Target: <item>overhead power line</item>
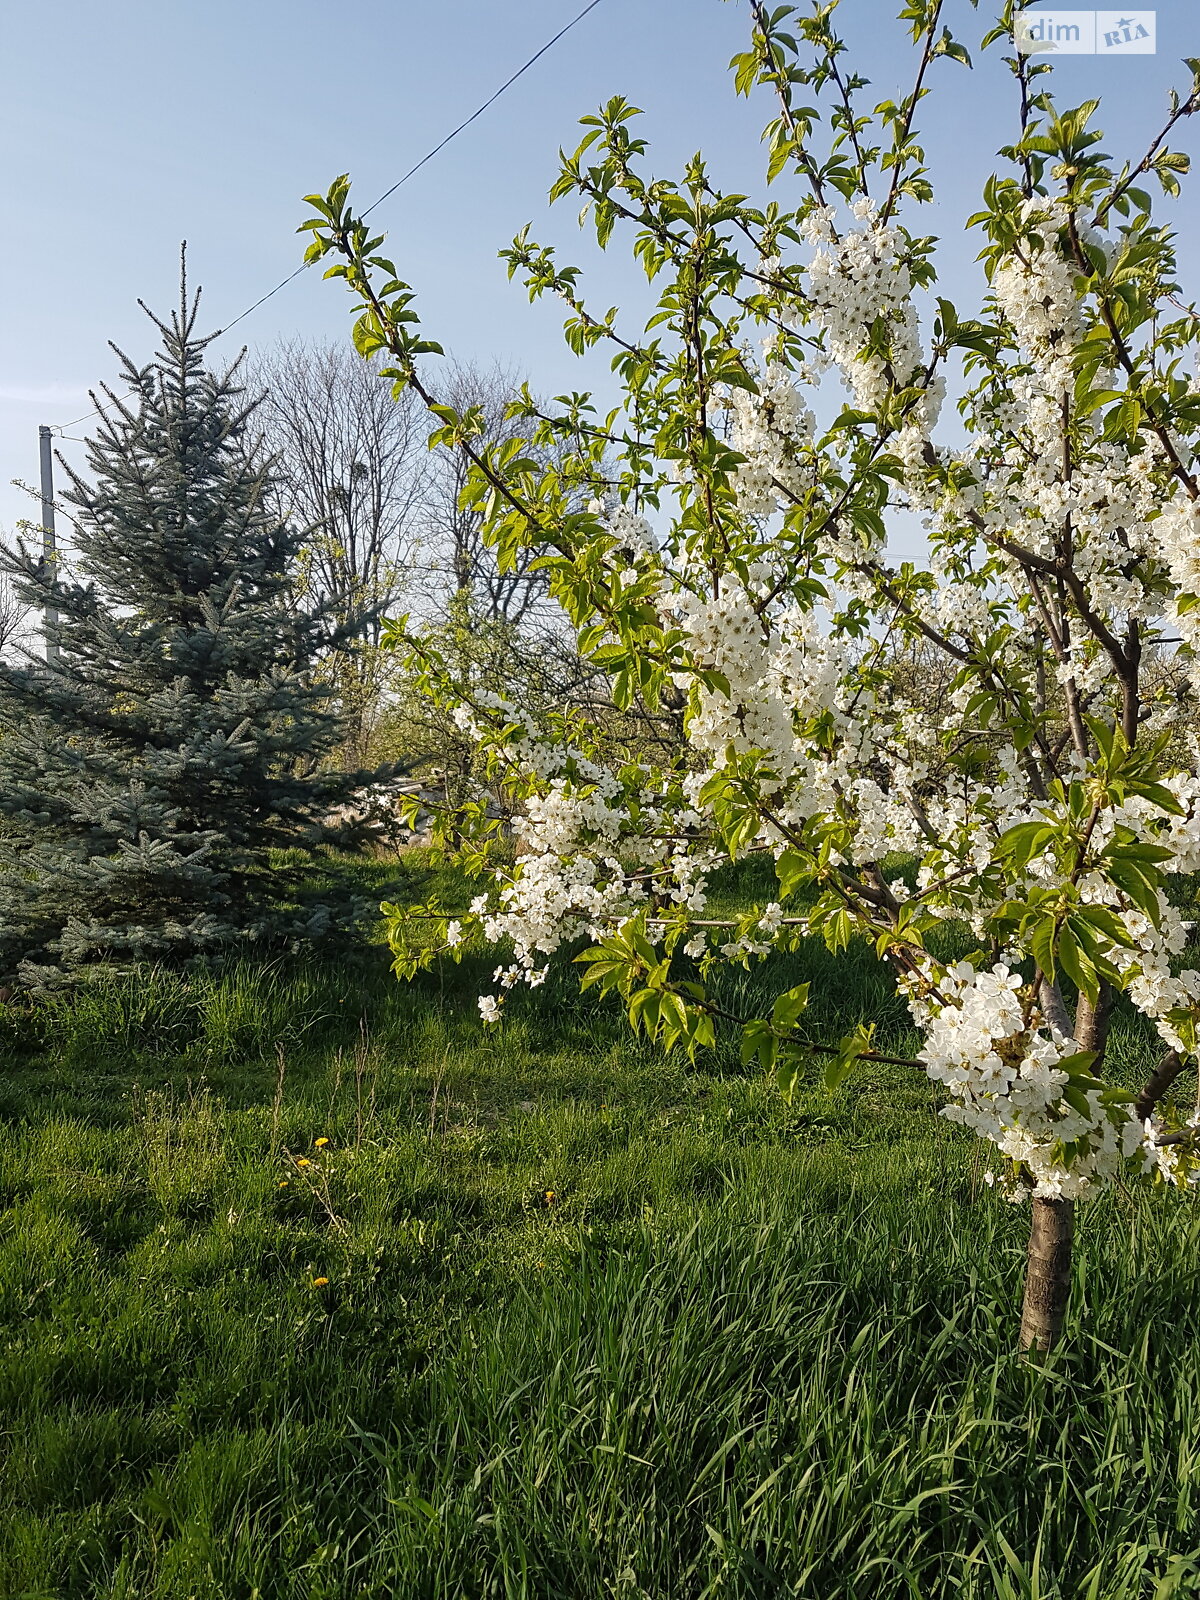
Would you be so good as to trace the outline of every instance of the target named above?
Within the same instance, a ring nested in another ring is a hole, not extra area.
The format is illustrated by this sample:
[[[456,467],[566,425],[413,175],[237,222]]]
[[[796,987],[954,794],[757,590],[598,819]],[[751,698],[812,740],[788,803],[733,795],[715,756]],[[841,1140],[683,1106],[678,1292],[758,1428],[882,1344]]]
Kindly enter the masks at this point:
[[[479,118],[510,88],[572,29],[603,1],[591,1],[530,57],[476,109],[399,178],[361,213],[364,218],[390,197],[405,183],[431,161],[455,138]],[[303,273],[312,263],[304,262],[220,329],[213,337],[221,337]],[[61,437],[66,437],[68,430],[107,411],[115,401],[110,401],[67,423],[53,429]],[[128,395],[135,394],[137,390],[129,390]]]
[[[575,26],[600,4],[602,0],[591,0],[582,10],[531,57],[479,107],[379,197],[362,213],[364,217],[391,196],[397,189],[430,161],[458,135],[475,121],[532,66]]]

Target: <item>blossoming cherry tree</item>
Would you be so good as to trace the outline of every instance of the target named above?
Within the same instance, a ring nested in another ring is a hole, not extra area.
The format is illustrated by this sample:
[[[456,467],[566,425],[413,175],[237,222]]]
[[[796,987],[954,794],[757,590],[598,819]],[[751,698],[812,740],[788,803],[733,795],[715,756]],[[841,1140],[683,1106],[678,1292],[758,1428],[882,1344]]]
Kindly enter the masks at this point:
[[[1049,91],[1049,67],[1012,49],[1010,14],[983,42],[1003,52],[1014,84],[1014,138],[970,222],[982,245],[978,302],[967,314],[938,291],[935,238],[919,230],[934,194],[915,120],[924,95],[972,63],[945,24],[943,0],[914,0],[902,13],[914,50],[912,93],[873,108],[833,26],[834,6],[768,10],[751,0],[752,44],[733,64],[737,91],[770,96],[766,202],[720,191],[699,155],[678,180],[650,176],[633,106],[618,98],[591,117],[552,194],[581,200],[602,248],[624,228],[658,298],[641,332],[586,307],[576,270],[522,232],[505,255],[531,294],[561,300],[573,349],[609,348],[620,395],[605,413],[586,393],[516,404],[540,452],[483,443],[479,417],[439,403],[434,344],[420,337],[410,291],[351,206],[346,178],[312,201],[310,260],[329,257],[358,300],[357,348],[391,355],[386,380],[419,393],[435,420],[434,442],[468,458],[468,496],[505,562],[533,548],[584,654],[607,679],[617,714],[636,710],[655,735],[620,742],[592,704],[534,710],[470,692],[433,653],[421,657],[426,690],[450,701],[517,807],[521,850],[504,860],[483,807],[463,820],[461,856],[487,886],[461,919],[390,911],[400,973],[481,939],[512,950],[479,1010],[496,1023],[517,984],[540,984],[555,953],[583,939],[582,983],[623,996],[632,1024],[666,1046],[705,1047],[724,1026],[787,1088],[816,1061],[835,1083],[860,1059],[890,1060],[866,1026],[837,1046],[805,1035],[805,987],[781,991],[765,1014],[733,1015],[711,979],[723,964],[757,962],[817,935],[836,953],[865,938],[891,968],[923,1037],[919,1060],[945,1093],[944,1113],[995,1148],[1002,1187],[1033,1207],[1021,1344],[1048,1348],[1063,1326],[1075,1204],[1122,1180],[1179,1188],[1200,1172],[1197,1120],[1172,1109],[1170,1084],[1196,1058],[1200,973],[1179,965],[1187,930],[1169,885],[1200,868],[1200,755],[1193,730],[1200,627],[1200,386],[1191,362],[1200,322],[1180,297],[1173,240],[1143,183],[1175,196],[1187,162],[1168,139],[1200,103],[1194,82],[1142,158],[1118,167],[1099,148],[1094,102],[1060,112]],[[1108,1020],[1117,994],[1152,1021],[1164,1051],[1139,1094],[1106,1079]],[[708,886],[721,865],[755,852],[774,859],[776,896],[736,917],[713,913]],[[928,555],[922,565],[889,558],[888,526],[898,512],[923,519]],[[946,694],[936,705],[910,669],[914,651],[945,665]]]

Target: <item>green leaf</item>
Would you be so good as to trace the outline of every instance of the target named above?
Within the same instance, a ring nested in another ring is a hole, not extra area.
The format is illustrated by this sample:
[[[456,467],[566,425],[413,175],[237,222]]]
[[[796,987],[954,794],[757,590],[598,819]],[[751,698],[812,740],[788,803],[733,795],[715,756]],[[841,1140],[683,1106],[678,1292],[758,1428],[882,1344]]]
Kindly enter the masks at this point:
[[[741,1059],[744,1066],[757,1056],[764,1071],[769,1071],[775,1061],[778,1049],[778,1040],[770,1024],[764,1019],[758,1019],[746,1025],[743,1029],[741,1045]]]
[[[799,1017],[807,1007],[809,998],[810,984],[805,982],[778,996],[774,1002],[772,1020],[775,1027],[784,1031],[792,1029]]]
[[[811,882],[812,870],[810,863],[794,852],[788,850],[776,860],[776,871],[780,886],[780,901],[788,899],[800,888]]]
[[[1136,908],[1140,910],[1158,927],[1162,915],[1159,901],[1160,875],[1155,873],[1151,876],[1135,861],[1123,856],[1111,856],[1107,864],[1108,877],[1121,889]]]
[[[785,1101],[789,1106],[792,1104],[795,1087],[799,1077],[800,1063],[797,1058],[791,1056],[780,1059],[776,1069],[776,1081]]]
[[[1044,976],[1053,984],[1056,975],[1055,944],[1056,923],[1052,917],[1042,917],[1028,930],[1026,935],[1031,953]]]
[[[1094,1065],[1097,1059],[1097,1051],[1081,1051],[1061,1058],[1055,1064],[1057,1069],[1065,1071],[1069,1076],[1078,1077],[1090,1077],[1090,1070]]]
[[[875,1023],[859,1026],[853,1034],[846,1036],[839,1041],[836,1054],[826,1061],[823,1077],[827,1090],[835,1090],[847,1079],[864,1052],[871,1048],[875,1030]]]
[[[645,989],[636,992],[631,999],[629,1007],[629,1020],[636,1033],[639,1026],[644,1027],[648,1037],[653,1039],[658,1028],[662,995],[654,991]]]
[[[1057,947],[1057,956],[1062,969],[1082,993],[1095,1002],[1099,992],[1099,983],[1094,962],[1076,937],[1073,919],[1068,919],[1060,929]]]

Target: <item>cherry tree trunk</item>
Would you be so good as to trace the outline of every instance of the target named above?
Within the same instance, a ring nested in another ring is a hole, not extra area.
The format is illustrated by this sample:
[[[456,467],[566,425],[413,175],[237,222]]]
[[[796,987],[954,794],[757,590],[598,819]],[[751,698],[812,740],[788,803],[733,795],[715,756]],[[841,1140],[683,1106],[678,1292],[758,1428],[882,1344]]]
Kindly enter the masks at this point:
[[[1032,1198],[1029,1242],[1019,1339],[1020,1350],[1050,1351],[1063,1331],[1070,1292],[1074,1222],[1074,1201]],[[1063,1002],[1060,986],[1039,977],[1038,997],[1045,1017],[1062,1034],[1074,1037],[1080,1048],[1096,1052],[1097,1064],[1104,1058],[1111,1020],[1112,992],[1109,985],[1101,984],[1095,999],[1080,993],[1073,1024]]]
[[[1063,1329],[1070,1290],[1074,1210],[1074,1201],[1033,1197],[1031,1201],[1031,1225],[1019,1341],[1020,1350],[1049,1351],[1054,1347]]]

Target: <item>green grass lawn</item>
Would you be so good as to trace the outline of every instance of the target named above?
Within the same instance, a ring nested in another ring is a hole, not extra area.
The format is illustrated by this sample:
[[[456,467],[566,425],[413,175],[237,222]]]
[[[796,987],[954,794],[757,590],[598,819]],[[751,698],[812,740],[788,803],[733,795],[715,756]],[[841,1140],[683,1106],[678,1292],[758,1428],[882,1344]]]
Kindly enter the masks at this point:
[[[874,1067],[831,1096],[813,1077],[790,1104],[726,1042],[693,1066],[632,1041],[618,1009],[581,995],[569,968],[511,1006],[501,1029],[483,1031],[474,1004],[495,960],[479,957],[400,986],[377,949],[351,961],[247,967],[205,980],[150,975],[30,1011],[2,1008],[0,1183],[0,1597],[217,1600],[472,1600],[942,1597],[1182,1598],[1200,1593],[1200,1362],[1196,1323],[1200,1222],[1192,1203],[1115,1194],[1082,1210],[1071,1338],[1040,1368],[1012,1353],[1027,1217],[986,1188],[986,1151],[943,1121],[922,1073]],[[867,951],[837,962],[813,948],[772,974],[729,974],[728,996],[811,978],[814,1028],[833,1038],[865,1018],[899,1054],[915,1047],[903,1009]],[[1122,1017],[1112,1053],[1131,1081],[1153,1053],[1146,1033]]]

